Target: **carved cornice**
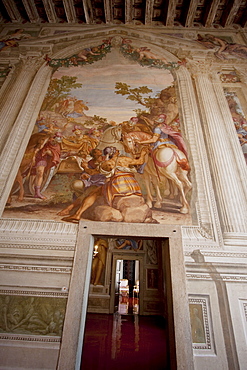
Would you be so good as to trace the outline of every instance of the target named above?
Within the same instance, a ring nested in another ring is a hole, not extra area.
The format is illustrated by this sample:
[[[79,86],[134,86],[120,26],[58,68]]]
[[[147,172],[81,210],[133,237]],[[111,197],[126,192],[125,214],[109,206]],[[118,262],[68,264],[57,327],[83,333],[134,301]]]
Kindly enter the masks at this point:
[[[204,256],[219,258],[223,257],[224,258],[243,258],[243,259],[247,258],[247,253],[235,252],[216,251],[203,251],[202,254]],[[186,256],[191,256],[191,252],[189,251],[185,251],[184,254]]]
[[[0,241],[0,249],[2,248],[25,249],[31,249],[46,250],[50,250],[69,251],[74,251],[75,249],[75,244],[71,245],[72,246],[64,245],[55,245],[47,244],[49,245],[33,244],[29,244],[25,243],[25,244],[12,243],[8,242],[10,238],[6,238],[6,243],[1,243]],[[22,237],[15,238],[16,241],[18,238],[18,241],[22,240]],[[13,242],[12,238],[11,241],[12,242]]]
[[[61,341],[61,337],[57,336],[51,337],[53,336],[47,337],[48,336],[29,335],[7,334],[4,333],[0,334],[0,340],[4,340],[4,341],[8,340],[13,341],[19,341],[36,342],[55,343],[60,343]]]
[[[78,227],[78,225],[53,221],[28,220],[8,219],[0,219],[0,239],[3,245],[16,245],[23,244],[27,245],[36,244],[33,248],[37,248],[41,245],[48,245],[48,248],[63,249],[64,247],[69,248],[67,247],[73,248],[75,244]]]
[[[182,234],[184,239],[202,241],[212,241],[212,230],[206,230],[205,228],[196,226],[186,226],[182,227]]]
[[[6,264],[0,263],[0,271],[11,271],[28,272],[32,272],[51,273],[69,274],[72,272],[72,268],[70,267],[58,267],[44,266],[24,265]]]
[[[25,296],[39,297],[62,298],[67,299],[68,297],[68,293],[66,292],[49,292],[22,290],[18,290],[2,289],[4,290],[0,290],[0,294],[3,295]]]
[[[199,280],[214,281],[233,282],[247,282],[247,276],[245,275],[235,275],[231,274],[227,275],[221,274],[218,276],[219,274],[215,273],[215,275],[208,273],[186,273],[186,278],[189,280]]]
[[[31,220],[6,219],[1,218],[0,221],[0,231],[8,232],[24,232],[22,231],[38,233],[54,234],[58,233],[61,234],[69,234],[73,235],[77,230],[77,225],[53,221]]]
[[[210,58],[207,54],[204,58],[204,55],[202,54],[199,59],[197,55],[193,56],[193,50],[189,53],[185,54],[182,52],[176,55],[181,58],[182,57],[186,59],[186,66],[189,71],[193,77],[202,74],[206,74],[210,76],[217,74],[223,70],[232,69],[237,69],[241,75],[243,75],[242,79],[247,79],[246,74],[247,76],[246,69],[246,60],[234,60],[236,59],[224,60],[224,61],[213,58],[214,57]]]

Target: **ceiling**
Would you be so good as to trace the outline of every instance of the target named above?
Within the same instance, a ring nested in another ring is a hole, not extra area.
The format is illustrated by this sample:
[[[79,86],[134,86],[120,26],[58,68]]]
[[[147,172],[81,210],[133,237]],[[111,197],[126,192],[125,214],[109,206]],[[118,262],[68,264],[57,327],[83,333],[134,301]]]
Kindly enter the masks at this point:
[[[203,27],[226,28],[234,28],[247,27],[247,0],[0,0],[0,23],[15,24],[19,23],[28,24],[53,23],[82,24],[130,24],[156,26],[177,27],[191,27],[198,28]]]

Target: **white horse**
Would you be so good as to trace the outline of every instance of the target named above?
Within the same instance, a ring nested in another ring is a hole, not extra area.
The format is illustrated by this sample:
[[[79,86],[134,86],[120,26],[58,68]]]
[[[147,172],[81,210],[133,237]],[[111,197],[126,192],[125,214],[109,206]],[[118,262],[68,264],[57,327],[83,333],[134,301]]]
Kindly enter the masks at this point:
[[[113,126],[106,129],[103,133],[98,145],[97,144],[97,149],[103,150],[107,147],[111,147],[112,146],[116,148],[116,149],[120,151],[120,154],[124,154],[125,152],[123,144],[120,142],[122,133],[122,128],[119,124],[119,126]]]
[[[146,202],[149,207],[152,208],[153,197],[151,191],[151,185],[153,182],[156,192],[156,197],[157,199],[154,205],[155,208],[162,208],[162,198],[159,186],[161,181],[166,187],[170,187],[170,193],[172,196],[177,188],[180,194],[182,206],[179,213],[187,214],[189,211],[189,205],[185,195],[191,190],[192,186],[188,178],[188,173],[190,169],[186,155],[180,150],[176,148],[163,147],[156,150],[147,158],[147,162],[144,168],[143,177],[144,177],[147,193],[147,198]],[[140,148],[140,144],[136,145],[138,141],[149,139],[153,135],[139,131],[122,134],[121,126],[114,126],[105,130],[97,148],[103,149],[108,146],[113,146],[122,151],[123,155],[126,152],[136,155]],[[122,137],[124,145],[120,142],[121,137]]]
[[[162,197],[160,192],[159,183],[161,182],[168,188],[170,188],[170,196],[172,199],[177,188],[180,194],[182,206],[179,213],[187,214],[189,211],[189,205],[185,195],[191,190],[192,186],[188,178],[188,173],[190,169],[186,155],[182,151],[177,148],[165,147],[157,148],[148,158],[143,172],[147,193],[147,198],[146,202],[149,207],[152,208],[153,197],[151,190],[151,184],[153,183],[155,190],[157,199],[154,205],[155,208],[162,208]],[[125,145],[129,147],[129,151],[136,154],[140,147],[136,142],[149,139],[153,136],[150,134],[137,131],[125,134],[123,138]]]
[[[179,190],[182,206],[180,209],[180,213],[185,214],[189,213],[189,206],[188,202],[186,198],[186,194],[192,189],[192,185],[187,176],[190,169],[187,159],[185,155],[181,150],[174,148],[166,147],[162,147],[164,148],[159,148],[149,157],[144,169],[144,176],[147,193],[147,198],[146,202],[149,207],[152,208],[153,197],[151,191],[151,183],[152,181],[156,191],[156,195],[157,199],[154,205],[155,208],[162,208],[162,197],[160,192],[159,183],[165,181],[170,180],[169,182],[172,187],[175,186]]]

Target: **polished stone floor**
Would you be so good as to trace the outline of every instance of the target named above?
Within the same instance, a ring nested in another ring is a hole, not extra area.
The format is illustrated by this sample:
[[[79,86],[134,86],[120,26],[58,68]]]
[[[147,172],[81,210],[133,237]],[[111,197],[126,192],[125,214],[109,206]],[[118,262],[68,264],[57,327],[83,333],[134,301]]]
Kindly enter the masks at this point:
[[[87,316],[82,358],[81,369],[86,370],[155,370],[169,369],[167,332],[165,318],[158,316],[140,316],[137,314],[120,314],[119,312],[112,315],[102,314],[88,313]]]

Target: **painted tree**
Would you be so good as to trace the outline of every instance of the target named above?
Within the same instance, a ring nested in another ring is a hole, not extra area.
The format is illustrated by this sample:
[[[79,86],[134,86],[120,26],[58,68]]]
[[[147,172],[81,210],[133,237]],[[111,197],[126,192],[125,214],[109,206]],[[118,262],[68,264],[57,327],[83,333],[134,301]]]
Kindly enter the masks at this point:
[[[55,104],[60,102],[65,99],[69,96],[72,89],[81,88],[82,84],[76,82],[77,78],[78,77],[66,76],[62,76],[61,79],[53,78],[51,81],[46,94],[44,101],[42,105],[41,110],[45,111],[46,110],[52,110],[52,109]]]
[[[162,90],[153,97],[149,94],[154,92],[146,86],[141,86],[136,88],[132,88],[125,83],[117,82],[115,86],[115,93],[124,96],[128,99],[136,102],[147,109],[145,110],[139,108],[134,110],[136,113],[137,117],[144,116],[151,118],[153,118],[161,114],[165,114],[171,116],[169,122],[173,121],[178,115],[177,108],[175,86],[169,86]],[[150,95],[146,97],[147,93]],[[175,101],[171,101],[172,98]]]
[[[100,130],[105,128],[107,125],[107,119],[103,117],[97,116],[99,115],[93,115],[95,116],[88,118],[90,119],[85,120],[84,125],[86,127],[91,129],[96,128]]]
[[[116,82],[115,87],[115,93],[124,96],[128,96],[125,98],[136,102],[144,107],[149,110],[150,108],[154,103],[156,99],[150,96],[150,95],[146,97],[145,95],[150,94],[154,91],[146,86],[142,86],[135,88],[131,88],[128,84],[120,82]],[[136,112],[140,114],[144,111],[141,110],[139,108]]]

